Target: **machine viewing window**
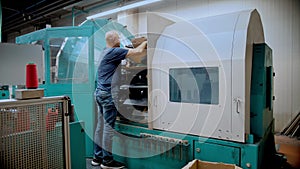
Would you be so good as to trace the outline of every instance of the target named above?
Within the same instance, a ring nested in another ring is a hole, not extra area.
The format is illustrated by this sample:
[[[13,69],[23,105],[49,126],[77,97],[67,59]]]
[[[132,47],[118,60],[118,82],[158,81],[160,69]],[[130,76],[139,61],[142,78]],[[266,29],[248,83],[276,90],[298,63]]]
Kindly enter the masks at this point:
[[[218,67],[194,67],[192,68],[171,68],[169,71],[169,96],[171,102],[195,103],[204,104],[219,104],[219,71]]]
[[[87,43],[88,39],[87,37],[69,37],[65,38],[54,38],[50,39],[50,43],[51,65],[51,83],[58,83],[62,84],[69,83],[88,83],[88,47]]]

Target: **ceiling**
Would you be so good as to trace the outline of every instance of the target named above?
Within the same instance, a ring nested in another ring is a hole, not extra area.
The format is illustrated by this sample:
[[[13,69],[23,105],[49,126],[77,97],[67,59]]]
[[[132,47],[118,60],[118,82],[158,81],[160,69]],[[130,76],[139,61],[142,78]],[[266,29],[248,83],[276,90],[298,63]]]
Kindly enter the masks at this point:
[[[93,7],[97,5],[115,3],[128,2],[132,0],[22,0],[18,1],[10,0],[0,0],[2,7],[2,37],[4,42],[8,34],[15,32],[20,32],[22,29],[33,26],[37,29],[45,28],[45,24],[51,24],[51,20],[58,19],[67,14],[71,14],[72,10],[72,7],[75,7],[76,9],[85,10]]]
[[[70,12],[62,8],[73,4],[83,0],[23,0],[18,2],[11,0],[1,0],[2,10],[2,34],[4,35],[13,32],[18,31],[22,28],[32,26],[40,27],[45,24],[51,22],[51,18],[59,17]]]

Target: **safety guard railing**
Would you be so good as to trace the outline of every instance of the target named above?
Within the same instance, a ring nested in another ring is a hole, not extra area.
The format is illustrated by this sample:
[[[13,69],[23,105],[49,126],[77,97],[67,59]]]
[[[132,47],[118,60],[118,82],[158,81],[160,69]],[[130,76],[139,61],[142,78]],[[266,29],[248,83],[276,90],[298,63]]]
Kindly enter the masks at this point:
[[[0,168],[11,169],[30,169],[34,168],[39,169],[55,169],[53,168],[59,169],[63,168],[67,169],[71,168],[70,157],[70,144],[69,121],[69,117],[72,111],[70,98],[62,95],[57,97],[44,97],[39,99],[21,100],[7,99],[9,100],[0,100]]]

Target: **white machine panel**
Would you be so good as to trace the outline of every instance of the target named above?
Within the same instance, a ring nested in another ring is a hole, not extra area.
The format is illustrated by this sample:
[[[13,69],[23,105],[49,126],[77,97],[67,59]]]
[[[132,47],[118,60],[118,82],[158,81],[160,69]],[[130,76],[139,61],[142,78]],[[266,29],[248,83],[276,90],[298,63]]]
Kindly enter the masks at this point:
[[[43,53],[42,46],[38,45],[24,44],[24,45],[8,43],[0,43],[0,59],[1,57],[0,66],[0,84],[5,85],[25,85],[26,73],[26,64],[30,63],[34,63],[37,65],[39,82],[41,82],[44,80],[44,76]]]
[[[193,20],[188,22],[182,21],[173,23],[165,28],[158,39],[154,48],[151,65],[151,89],[149,105],[151,105],[152,120],[153,128],[157,129],[221,139],[241,142],[245,142],[246,136],[250,131],[250,87],[251,79],[252,47],[253,43],[260,43],[264,42],[263,31],[259,15],[256,10],[249,10],[223,15]],[[248,32],[257,32],[255,34]]]

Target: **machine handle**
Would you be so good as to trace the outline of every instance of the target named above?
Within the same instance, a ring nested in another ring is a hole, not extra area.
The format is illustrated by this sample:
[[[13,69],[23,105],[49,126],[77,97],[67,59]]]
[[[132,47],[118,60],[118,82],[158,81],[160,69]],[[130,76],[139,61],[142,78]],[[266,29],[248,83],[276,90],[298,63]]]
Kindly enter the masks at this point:
[[[154,99],[154,106],[157,107],[157,96],[155,96]]]
[[[241,103],[241,99],[239,98],[235,98],[234,101],[236,104],[236,111],[239,115],[240,112],[240,109],[239,108]]]

